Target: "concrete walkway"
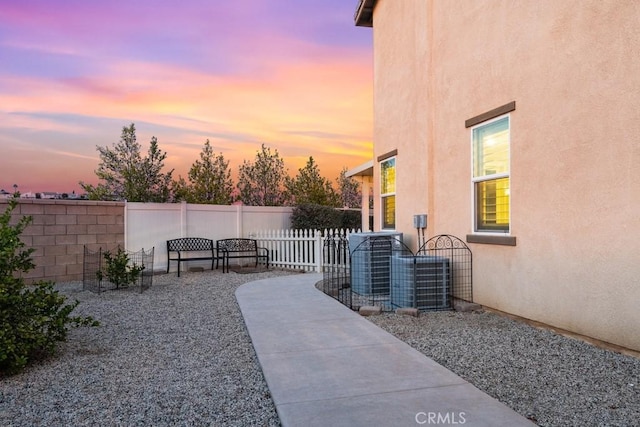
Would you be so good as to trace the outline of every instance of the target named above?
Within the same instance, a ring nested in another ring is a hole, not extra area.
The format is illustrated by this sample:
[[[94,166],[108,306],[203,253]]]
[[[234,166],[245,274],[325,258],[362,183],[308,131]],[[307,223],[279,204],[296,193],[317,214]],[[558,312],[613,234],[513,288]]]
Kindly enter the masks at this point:
[[[236,296],[260,363],[283,426],[307,427],[312,426],[406,426],[429,425],[502,426],[531,426],[535,425],[456,375],[315,288],[315,284],[323,278],[320,274],[303,274],[260,280],[243,285],[237,289]]]

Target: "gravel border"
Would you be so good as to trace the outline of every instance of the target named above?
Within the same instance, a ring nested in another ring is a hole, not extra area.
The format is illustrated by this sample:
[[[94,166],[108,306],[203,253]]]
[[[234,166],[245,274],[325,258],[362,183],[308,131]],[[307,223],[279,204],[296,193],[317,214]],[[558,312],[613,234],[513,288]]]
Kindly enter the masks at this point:
[[[370,321],[389,332],[529,419],[542,426],[640,426],[640,359],[599,348],[585,342],[557,334],[547,329],[540,329],[492,312],[426,312],[417,318],[389,313],[368,317]]]
[[[251,426],[279,426],[280,422],[233,293],[242,283],[296,273],[290,271],[270,270],[266,272],[245,274],[211,272],[159,275],[154,277],[153,287],[140,295],[136,289],[108,291],[98,295],[84,290],[79,282],[57,285],[61,292],[81,302],[73,314],[90,315],[102,322],[101,327],[72,329],[67,342],[61,344],[57,356],[29,367],[24,373],[0,380],[0,426],[182,425]],[[387,313],[367,318],[518,412],[542,426],[637,426],[640,418],[640,359],[619,354],[493,313],[428,312],[417,318]]]
[[[98,294],[82,290],[82,284],[77,282],[57,285],[61,292],[81,302],[73,314],[92,316],[101,322],[101,327],[71,329],[67,342],[61,344],[55,357],[29,367],[21,374],[2,379],[0,383],[0,426],[92,426],[96,425],[149,426],[279,426],[280,422],[240,312],[234,292],[243,283],[293,273],[276,270],[250,274],[222,273],[214,270],[201,273],[187,273],[178,278],[175,273],[155,276],[152,287],[141,295],[136,288],[108,291]]]

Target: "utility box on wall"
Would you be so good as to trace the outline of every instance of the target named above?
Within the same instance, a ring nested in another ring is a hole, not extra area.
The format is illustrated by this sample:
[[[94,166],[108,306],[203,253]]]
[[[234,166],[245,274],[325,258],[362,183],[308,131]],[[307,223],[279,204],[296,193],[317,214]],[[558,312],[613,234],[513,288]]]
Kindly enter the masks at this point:
[[[418,228],[422,229],[427,228],[427,214],[418,214],[413,217],[414,228]]]

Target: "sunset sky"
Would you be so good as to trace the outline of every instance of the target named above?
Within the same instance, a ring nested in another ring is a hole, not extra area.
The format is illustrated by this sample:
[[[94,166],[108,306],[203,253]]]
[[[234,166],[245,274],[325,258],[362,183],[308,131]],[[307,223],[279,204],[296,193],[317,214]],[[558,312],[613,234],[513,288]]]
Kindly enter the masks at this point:
[[[81,192],[79,181],[95,183],[99,157],[95,146],[111,146],[119,140],[122,127],[134,123],[145,155],[151,136],[157,136],[160,149],[168,153],[165,171],[175,168],[174,177],[185,176],[208,138],[216,153],[222,152],[235,177],[242,160],[253,160],[262,143],[279,152],[292,176],[313,155],[322,174],[333,182],[343,167],[353,168],[371,158],[372,118],[372,30],[355,27],[352,19],[359,0],[108,0],[0,0],[0,188],[13,192],[14,183],[22,193],[46,191]]]

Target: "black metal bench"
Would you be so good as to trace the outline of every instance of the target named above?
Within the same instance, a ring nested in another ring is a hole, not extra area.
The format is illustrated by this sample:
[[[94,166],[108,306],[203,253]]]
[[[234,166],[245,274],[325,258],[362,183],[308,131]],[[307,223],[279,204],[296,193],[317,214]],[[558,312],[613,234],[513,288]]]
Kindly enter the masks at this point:
[[[267,269],[269,265],[268,249],[262,247],[258,247],[257,240],[244,238],[231,238],[227,239],[217,240],[217,252],[220,258],[223,262],[223,272],[229,272],[229,259],[241,259],[246,258],[255,259],[255,265],[257,268],[259,261],[265,262]],[[216,269],[217,267],[217,260],[216,262]]]
[[[180,270],[181,262],[185,261],[208,260],[212,261],[211,267],[212,271],[214,267],[214,262],[217,263],[218,258],[215,251],[214,243],[213,239],[187,237],[189,238],[180,238],[169,240],[167,242],[167,274],[169,271],[171,261],[178,261],[178,278],[180,275]]]

